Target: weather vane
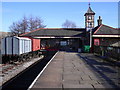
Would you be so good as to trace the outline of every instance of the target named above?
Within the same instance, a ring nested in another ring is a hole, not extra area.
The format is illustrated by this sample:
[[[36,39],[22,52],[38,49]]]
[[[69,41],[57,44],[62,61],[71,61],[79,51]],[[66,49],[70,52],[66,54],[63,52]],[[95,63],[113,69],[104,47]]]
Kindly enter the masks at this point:
[[[90,1],[88,5],[89,5],[90,8]]]

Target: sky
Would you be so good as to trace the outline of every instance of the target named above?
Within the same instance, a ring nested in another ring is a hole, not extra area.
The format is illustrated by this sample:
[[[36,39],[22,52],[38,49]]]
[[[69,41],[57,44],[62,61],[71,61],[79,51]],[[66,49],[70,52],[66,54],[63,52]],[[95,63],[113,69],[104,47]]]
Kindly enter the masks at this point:
[[[9,28],[12,23],[18,21],[22,19],[24,15],[27,17],[31,16],[30,15],[35,16],[42,17],[40,18],[44,21],[43,23],[48,26],[45,28],[62,28],[62,24],[64,23],[66,19],[76,23],[78,29],[79,28],[84,28],[85,26],[85,19],[84,15],[87,11],[88,7],[88,2],[2,2],[2,10],[0,10],[0,11],[2,14],[2,25],[0,29],[1,30],[7,32],[9,31]],[[95,26],[97,26],[97,20],[99,16],[101,16],[103,21],[103,24],[117,28],[118,26],[118,2],[91,2],[91,6],[92,10],[96,13],[95,16]],[[0,4],[1,6],[1,2]]]

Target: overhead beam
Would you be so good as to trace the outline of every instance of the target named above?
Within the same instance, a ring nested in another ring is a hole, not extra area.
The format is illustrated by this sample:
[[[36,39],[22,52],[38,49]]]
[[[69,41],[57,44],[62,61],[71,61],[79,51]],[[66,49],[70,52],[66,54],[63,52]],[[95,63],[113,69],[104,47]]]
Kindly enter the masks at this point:
[[[120,35],[92,35],[92,37],[116,37],[116,38],[120,37]]]
[[[80,37],[41,37],[37,36],[39,37],[32,37],[37,39],[44,38],[82,38]]]

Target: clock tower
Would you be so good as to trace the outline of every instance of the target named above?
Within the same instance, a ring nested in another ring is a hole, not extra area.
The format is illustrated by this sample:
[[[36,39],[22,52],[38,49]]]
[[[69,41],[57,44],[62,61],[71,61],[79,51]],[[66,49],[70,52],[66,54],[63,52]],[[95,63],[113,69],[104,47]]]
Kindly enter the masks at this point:
[[[94,28],[94,16],[95,14],[92,10],[90,6],[90,2],[89,4],[89,7],[87,11],[84,16],[85,16],[85,27],[87,31],[93,28]]]

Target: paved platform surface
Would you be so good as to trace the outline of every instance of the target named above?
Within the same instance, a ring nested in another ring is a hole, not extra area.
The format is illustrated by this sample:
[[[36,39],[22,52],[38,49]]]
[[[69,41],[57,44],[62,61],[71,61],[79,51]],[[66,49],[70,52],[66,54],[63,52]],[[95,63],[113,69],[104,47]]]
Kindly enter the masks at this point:
[[[37,80],[35,84],[33,85],[32,89],[37,88],[59,88],[62,90],[66,89],[67,88],[71,89],[74,88],[87,88],[94,89],[94,90],[103,88],[104,89],[109,88],[107,89],[113,88],[111,89],[118,88],[118,85],[120,85],[119,68],[108,64],[101,59],[97,57],[92,54],[81,53],[67,52],[61,51],[57,53],[57,54],[52,61],[45,70],[42,74]]]

